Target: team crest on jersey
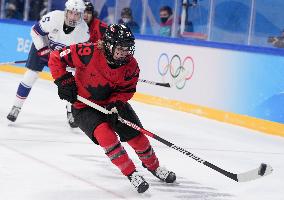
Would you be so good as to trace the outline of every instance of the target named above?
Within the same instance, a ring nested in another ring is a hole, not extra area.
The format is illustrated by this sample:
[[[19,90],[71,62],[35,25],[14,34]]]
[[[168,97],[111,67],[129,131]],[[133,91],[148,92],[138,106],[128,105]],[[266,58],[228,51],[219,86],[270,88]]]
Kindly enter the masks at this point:
[[[87,90],[91,95],[94,100],[101,101],[106,99],[110,97],[111,93],[113,93],[113,87],[112,89],[108,82],[107,84],[104,85],[98,84],[96,87],[88,85],[88,87],[85,87]]]

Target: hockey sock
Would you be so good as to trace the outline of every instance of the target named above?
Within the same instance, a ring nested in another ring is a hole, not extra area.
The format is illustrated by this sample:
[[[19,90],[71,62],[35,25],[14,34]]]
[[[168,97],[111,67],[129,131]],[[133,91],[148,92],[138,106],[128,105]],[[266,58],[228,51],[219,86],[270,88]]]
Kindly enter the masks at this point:
[[[14,106],[19,107],[21,108],[24,103],[25,100],[28,96],[33,85],[37,79],[38,77],[38,72],[30,70],[27,70],[24,75],[23,79],[20,83],[18,87],[17,94],[16,92],[16,97],[14,102]]]
[[[127,176],[131,174],[135,171],[135,166],[134,164],[121,144],[116,135],[111,128],[107,123],[102,123],[95,129],[94,133],[93,133],[99,144],[104,150],[106,155],[110,158],[111,162],[118,167],[125,176]]]
[[[128,141],[128,143],[135,151],[139,158],[142,162],[147,168],[148,170],[152,171],[156,170],[159,166],[159,161],[155,154],[154,150],[152,148],[147,137],[143,134],[139,134],[138,136]]]

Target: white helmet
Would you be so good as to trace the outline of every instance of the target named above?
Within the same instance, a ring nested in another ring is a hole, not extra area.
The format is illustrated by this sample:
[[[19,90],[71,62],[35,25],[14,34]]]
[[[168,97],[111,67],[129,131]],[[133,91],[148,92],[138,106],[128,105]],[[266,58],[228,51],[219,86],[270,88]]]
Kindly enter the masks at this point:
[[[84,13],[85,8],[86,8],[85,4],[83,0],[68,0],[65,4],[65,8],[66,10],[70,10],[79,12]]]
[[[82,22],[84,12],[86,7],[84,1],[82,0],[68,0],[65,4],[65,23],[69,26],[74,27],[78,24]],[[70,11],[77,12],[79,16],[78,19],[71,19],[69,18],[67,12]]]

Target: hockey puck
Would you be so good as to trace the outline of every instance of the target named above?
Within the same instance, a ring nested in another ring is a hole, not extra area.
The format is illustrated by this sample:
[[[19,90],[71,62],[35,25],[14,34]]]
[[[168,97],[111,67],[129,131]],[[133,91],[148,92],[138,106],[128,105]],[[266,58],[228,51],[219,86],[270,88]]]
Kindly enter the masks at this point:
[[[265,174],[267,166],[266,164],[262,163],[259,169],[258,174],[258,175],[263,176]]]

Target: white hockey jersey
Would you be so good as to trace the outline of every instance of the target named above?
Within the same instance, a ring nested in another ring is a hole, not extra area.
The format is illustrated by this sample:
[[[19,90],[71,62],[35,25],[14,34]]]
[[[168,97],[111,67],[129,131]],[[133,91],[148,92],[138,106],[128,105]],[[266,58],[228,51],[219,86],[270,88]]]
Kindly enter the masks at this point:
[[[32,27],[31,34],[33,42],[37,50],[47,46],[52,50],[58,50],[65,46],[69,46],[69,45],[88,41],[90,36],[89,31],[88,25],[86,24],[84,20],[76,26],[74,30],[67,34],[63,31],[64,17],[64,11],[55,10],[43,16],[41,20]]]

